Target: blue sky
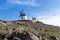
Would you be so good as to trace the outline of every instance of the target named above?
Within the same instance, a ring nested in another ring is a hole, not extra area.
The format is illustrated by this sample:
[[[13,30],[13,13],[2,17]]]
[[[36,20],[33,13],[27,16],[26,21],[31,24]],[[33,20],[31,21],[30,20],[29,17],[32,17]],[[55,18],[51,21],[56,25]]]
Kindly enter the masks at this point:
[[[60,0],[0,0],[0,19],[3,20],[19,20],[19,12],[23,9],[24,9],[24,13],[26,13],[26,15],[27,15],[29,20],[33,17],[34,17],[38,18],[36,19],[43,22],[44,23],[52,25],[60,26]]]

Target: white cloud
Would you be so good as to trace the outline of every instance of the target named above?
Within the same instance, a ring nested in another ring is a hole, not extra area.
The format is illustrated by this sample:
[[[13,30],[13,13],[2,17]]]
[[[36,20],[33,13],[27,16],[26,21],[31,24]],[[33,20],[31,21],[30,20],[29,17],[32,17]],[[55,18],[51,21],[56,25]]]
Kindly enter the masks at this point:
[[[60,26],[60,15],[59,17],[60,14],[56,15],[53,16],[49,15],[48,16],[44,15],[45,18],[39,20],[45,23],[57,26]]]
[[[51,25],[60,26],[60,10],[56,9],[52,10],[52,9],[48,12],[43,13],[43,15],[36,15],[38,20],[43,22],[43,23]],[[40,14],[40,13],[41,12],[37,13]]]
[[[40,6],[40,3],[36,2],[38,0],[24,0],[26,1],[18,0],[7,0],[7,2],[14,4],[25,5],[36,6]]]

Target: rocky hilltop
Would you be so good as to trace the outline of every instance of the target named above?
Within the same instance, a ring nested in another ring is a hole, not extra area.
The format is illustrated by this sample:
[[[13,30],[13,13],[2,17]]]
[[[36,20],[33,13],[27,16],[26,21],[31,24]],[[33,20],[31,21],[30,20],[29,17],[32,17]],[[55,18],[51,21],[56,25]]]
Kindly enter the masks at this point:
[[[30,20],[20,20],[10,21],[6,21],[0,20],[0,40],[60,40],[60,27],[50,25],[46,24],[43,23],[38,21],[36,22],[35,23]]]

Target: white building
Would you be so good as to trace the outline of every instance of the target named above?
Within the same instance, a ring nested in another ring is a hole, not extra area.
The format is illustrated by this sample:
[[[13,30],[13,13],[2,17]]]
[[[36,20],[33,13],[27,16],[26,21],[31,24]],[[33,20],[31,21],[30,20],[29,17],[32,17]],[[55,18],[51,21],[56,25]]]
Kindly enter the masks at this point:
[[[21,16],[21,20],[27,20],[27,18],[26,14],[22,13],[24,14],[19,15]]]
[[[27,20],[27,17],[25,13],[22,12],[25,10],[22,9],[21,13],[20,11],[20,16],[21,20]]]
[[[36,23],[35,22],[37,21],[35,17],[32,17],[32,22]]]

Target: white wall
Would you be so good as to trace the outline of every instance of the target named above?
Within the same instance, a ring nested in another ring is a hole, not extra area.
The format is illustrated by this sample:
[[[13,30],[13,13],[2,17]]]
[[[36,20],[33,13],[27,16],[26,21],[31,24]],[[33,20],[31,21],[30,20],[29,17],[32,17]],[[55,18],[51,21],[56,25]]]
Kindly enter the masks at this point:
[[[23,16],[22,15],[21,20],[27,20],[27,16]]]

